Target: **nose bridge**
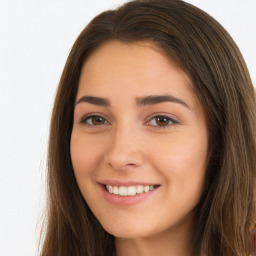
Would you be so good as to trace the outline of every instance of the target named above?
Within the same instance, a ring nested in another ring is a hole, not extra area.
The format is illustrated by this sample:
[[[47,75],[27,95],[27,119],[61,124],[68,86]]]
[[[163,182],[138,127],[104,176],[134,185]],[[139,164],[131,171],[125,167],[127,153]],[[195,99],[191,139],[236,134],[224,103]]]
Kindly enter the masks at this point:
[[[117,126],[113,129],[113,133],[111,137],[111,140],[109,144],[108,151],[105,156],[105,159],[108,165],[112,166],[115,170],[123,170],[128,168],[137,166],[141,165],[144,159],[143,153],[143,149],[141,144],[142,140],[138,130],[138,127],[130,125],[126,123],[127,124],[121,124]]]

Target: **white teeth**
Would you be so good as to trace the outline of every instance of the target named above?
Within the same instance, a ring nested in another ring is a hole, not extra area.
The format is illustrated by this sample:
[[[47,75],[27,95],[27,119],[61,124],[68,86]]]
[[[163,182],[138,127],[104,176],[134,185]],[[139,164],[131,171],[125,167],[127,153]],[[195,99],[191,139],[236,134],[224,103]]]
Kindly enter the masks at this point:
[[[105,186],[108,192],[114,194],[122,196],[132,196],[138,194],[140,194],[144,192],[146,193],[153,190],[156,187],[152,185],[151,186],[147,185],[148,186],[139,185],[135,186],[131,186],[125,187],[127,186],[122,186],[118,187],[118,186],[107,185]]]
[[[143,190],[145,191],[143,192],[148,192],[149,190],[149,186],[144,186]]]
[[[113,192],[111,193],[118,195],[119,194],[119,190],[117,186],[114,186],[113,188]]]
[[[131,196],[132,195],[136,195],[136,187],[134,186],[129,186],[127,190],[129,192],[127,194]]]
[[[144,186],[140,185],[136,187],[136,193],[139,194],[143,193],[143,187]]]
[[[119,195],[123,196],[127,196],[127,187],[122,186],[120,187],[119,188]]]

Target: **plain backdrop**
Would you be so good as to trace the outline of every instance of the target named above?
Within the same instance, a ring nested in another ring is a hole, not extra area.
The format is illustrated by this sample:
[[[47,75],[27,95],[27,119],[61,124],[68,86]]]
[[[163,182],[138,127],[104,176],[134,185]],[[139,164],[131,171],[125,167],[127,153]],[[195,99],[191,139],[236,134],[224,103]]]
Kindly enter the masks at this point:
[[[116,0],[46,0],[42,1],[30,0],[0,0],[0,162],[1,166],[0,171],[0,256],[29,256],[36,255],[36,251],[38,236],[40,230],[39,221],[44,208],[45,191],[44,182],[46,163],[46,156],[48,129],[51,110],[55,91],[66,59],[73,43],[80,32],[89,21],[97,14],[106,9],[116,7],[126,1]],[[255,86],[256,79],[256,0],[189,0],[189,2],[203,9],[213,16],[227,29],[238,45],[248,65]]]

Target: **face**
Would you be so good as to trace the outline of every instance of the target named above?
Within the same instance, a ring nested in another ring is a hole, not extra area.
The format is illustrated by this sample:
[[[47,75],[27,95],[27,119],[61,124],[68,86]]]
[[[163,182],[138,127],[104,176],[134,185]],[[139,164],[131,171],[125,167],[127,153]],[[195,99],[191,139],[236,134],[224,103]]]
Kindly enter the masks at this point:
[[[117,42],[109,42],[97,49],[87,60],[82,68],[74,113],[74,120],[71,138],[71,157],[75,175],[79,187],[88,205],[105,230],[117,237],[127,238],[148,237],[164,232],[170,232],[187,222],[200,198],[203,186],[208,145],[206,124],[203,110],[194,92],[188,76],[160,51],[150,43],[140,42],[129,44]]]

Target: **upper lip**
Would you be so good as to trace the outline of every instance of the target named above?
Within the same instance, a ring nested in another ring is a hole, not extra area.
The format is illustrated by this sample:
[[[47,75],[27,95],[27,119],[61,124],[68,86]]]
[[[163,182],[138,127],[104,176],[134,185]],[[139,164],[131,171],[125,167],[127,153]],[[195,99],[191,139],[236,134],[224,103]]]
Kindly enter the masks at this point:
[[[103,180],[102,180],[98,183],[105,185],[122,186],[133,186],[140,185],[147,186],[147,185],[151,186],[156,185],[160,185],[155,183],[142,181],[141,182],[139,181],[122,181],[114,179],[105,179]]]

